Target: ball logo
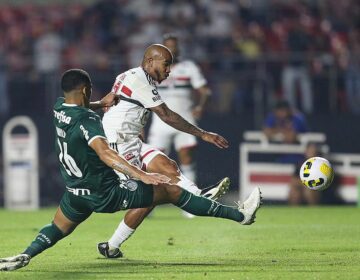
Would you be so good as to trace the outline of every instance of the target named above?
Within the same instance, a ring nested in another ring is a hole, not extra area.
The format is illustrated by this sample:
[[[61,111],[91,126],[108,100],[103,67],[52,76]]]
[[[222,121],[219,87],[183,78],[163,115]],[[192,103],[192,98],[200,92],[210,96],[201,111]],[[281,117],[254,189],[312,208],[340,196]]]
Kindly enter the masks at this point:
[[[324,163],[320,166],[320,170],[324,175],[329,176],[331,175],[332,171],[330,167]]]

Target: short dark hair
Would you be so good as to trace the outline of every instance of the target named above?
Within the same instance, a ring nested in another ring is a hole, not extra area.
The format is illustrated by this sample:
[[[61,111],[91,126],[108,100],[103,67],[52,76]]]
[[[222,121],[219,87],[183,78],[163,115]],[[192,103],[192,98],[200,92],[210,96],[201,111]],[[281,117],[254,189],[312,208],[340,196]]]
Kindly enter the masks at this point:
[[[172,33],[167,33],[163,35],[163,42],[167,41],[168,40],[173,40],[178,41],[178,36],[176,34]]]
[[[83,85],[90,86],[91,84],[91,80],[89,74],[85,71],[81,69],[71,69],[64,72],[61,79],[61,87],[64,92],[69,92],[73,90],[78,88],[78,87]]]

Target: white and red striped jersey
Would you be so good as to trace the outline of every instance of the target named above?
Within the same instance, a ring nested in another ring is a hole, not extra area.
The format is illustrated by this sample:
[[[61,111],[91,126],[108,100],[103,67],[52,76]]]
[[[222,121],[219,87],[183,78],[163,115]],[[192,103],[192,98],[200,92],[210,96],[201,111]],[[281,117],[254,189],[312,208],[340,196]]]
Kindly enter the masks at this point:
[[[149,108],[155,107],[161,105],[163,102],[159,94],[154,80],[140,66],[129,70],[117,76],[111,91],[120,97],[120,101],[116,106],[112,106],[104,115],[103,120],[103,125],[106,136],[110,143],[122,143],[139,136],[148,119],[150,112]]]
[[[158,85],[158,89],[161,97],[170,109],[176,112],[188,120],[192,118],[193,96],[192,98],[193,89],[197,89],[207,84],[206,80],[202,74],[199,67],[193,62],[188,60],[185,60],[172,65],[170,74],[168,78]]]

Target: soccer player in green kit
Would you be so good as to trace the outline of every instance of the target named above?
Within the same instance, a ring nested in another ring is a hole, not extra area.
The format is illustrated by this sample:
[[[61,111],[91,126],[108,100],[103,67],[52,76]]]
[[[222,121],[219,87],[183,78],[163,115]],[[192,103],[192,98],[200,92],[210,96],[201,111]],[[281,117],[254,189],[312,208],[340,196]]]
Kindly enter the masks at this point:
[[[170,203],[194,215],[219,217],[233,220],[245,225],[253,223],[256,211],[260,206],[261,199],[259,187],[255,189],[241,207],[236,208],[222,205],[215,201],[199,196],[194,195],[173,184],[169,184],[169,178],[163,175],[155,173],[147,173],[130,164],[111,149],[106,139],[100,118],[96,113],[89,109],[92,86],[88,73],[80,69],[71,69],[64,73],[61,80],[61,84],[65,98],[59,98],[54,107],[54,123],[56,130],[56,150],[60,164],[61,173],[66,185],[66,190],[52,222],[42,228],[36,238],[21,254],[11,257],[0,259],[0,270],[7,271],[19,269],[29,264],[30,260],[40,253],[56,244],[60,240],[73,232],[76,227],[94,212],[105,213],[110,213],[126,209],[140,208]],[[135,179],[120,180],[114,170],[124,173]]]

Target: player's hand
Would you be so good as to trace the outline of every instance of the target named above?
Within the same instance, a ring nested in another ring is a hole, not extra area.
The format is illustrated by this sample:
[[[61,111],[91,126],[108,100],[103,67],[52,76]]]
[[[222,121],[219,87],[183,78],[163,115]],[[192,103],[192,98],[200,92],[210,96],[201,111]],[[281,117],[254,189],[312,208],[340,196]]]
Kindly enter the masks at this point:
[[[195,119],[198,120],[202,117],[204,110],[202,106],[195,106],[192,111],[192,114]]]
[[[150,184],[154,185],[163,184],[169,183],[171,180],[170,178],[164,175],[157,173],[149,173],[145,172],[140,176],[140,180],[146,184]]]
[[[201,137],[202,140],[213,144],[222,149],[224,148],[228,148],[229,146],[228,141],[223,137],[222,136],[215,133],[209,132],[204,132]]]
[[[106,96],[101,99],[101,102],[103,109],[104,112],[107,112],[111,106],[116,105],[119,101],[119,97],[114,94],[114,93],[111,92],[106,95]]]

